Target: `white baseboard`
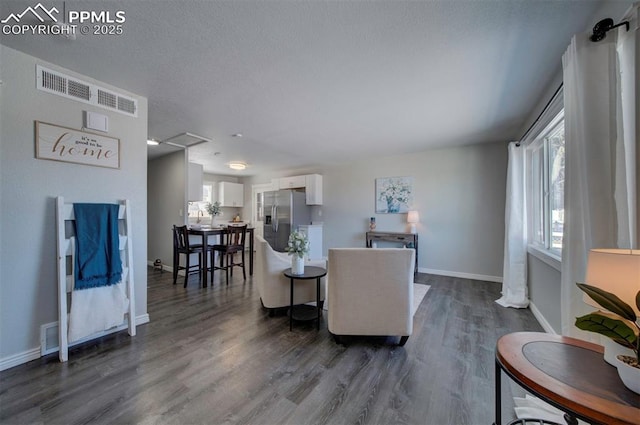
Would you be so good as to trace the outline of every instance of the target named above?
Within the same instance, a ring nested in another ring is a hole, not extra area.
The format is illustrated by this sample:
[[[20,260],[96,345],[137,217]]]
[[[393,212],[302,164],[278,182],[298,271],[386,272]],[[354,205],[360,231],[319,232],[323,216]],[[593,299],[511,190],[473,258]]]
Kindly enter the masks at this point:
[[[0,371],[2,371],[37,359],[41,357],[40,352],[40,348],[38,347],[19,353],[6,357],[0,360]]]
[[[422,273],[432,274],[444,276],[455,277],[469,279],[502,283],[503,278],[498,276],[493,276],[474,274],[459,272],[440,270],[419,267],[418,271]]]
[[[552,334],[557,335],[557,333],[543,315],[533,302],[529,302],[529,307],[534,316],[546,332]]]
[[[46,347],[42,346],[35,348],[0,359],[0,371],[2,371],[28,362],[58,351],[57,340],[54,347]],[[126,329],[128,325],[124,324],[120,326],[104,332],[98,335],[94,335],[90,337],[73,343],[69,345],[70,347],[87,341],[94,338],[103,336]],[[57,335],[57,321],[41,325],[41,344],[46,344],[46,338],[43,333],[46,333],[50,329],[54,328],[55,335]],[[150,318],[148,314],[144,314],[142,315],[136,316],[136,326],[142,325],[150,322]]]

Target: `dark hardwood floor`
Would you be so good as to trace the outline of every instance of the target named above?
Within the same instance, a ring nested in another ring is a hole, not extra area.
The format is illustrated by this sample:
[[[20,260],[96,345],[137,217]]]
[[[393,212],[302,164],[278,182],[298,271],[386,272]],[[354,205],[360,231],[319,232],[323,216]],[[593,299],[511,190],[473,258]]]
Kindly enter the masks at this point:
[[[0,373],[0,424],[79,424],[83,423],[200,424],[492,424],[494,416],[494,349],[498,337],[511,331],[542,331],[530,311],[502,308],[493,301],[499,297],[500,284],[421,274],[417,282],[432,285],[414,317],[414,333],[403,348],[396,346],[397,338],[350,338],[346,346],[336,344],[328,333],[324,316],[319,333],[313,324],[294,324],[293,332],[289,332],[287,316],[271,317],[262,309],[257,291],[250,278],[244,283],[239,272],[228,286],[219,283],[219,272],[213,287],[199,288],[194,274],[188,288],[172,284],[171,273],[149,270],[148,311],[152,322],[138,328],[138,335],[131,339],[125,331],[70,349],[68,364],[60,364],[55,354]],[[513,418],[510,385],[503,385],[503,420]]]

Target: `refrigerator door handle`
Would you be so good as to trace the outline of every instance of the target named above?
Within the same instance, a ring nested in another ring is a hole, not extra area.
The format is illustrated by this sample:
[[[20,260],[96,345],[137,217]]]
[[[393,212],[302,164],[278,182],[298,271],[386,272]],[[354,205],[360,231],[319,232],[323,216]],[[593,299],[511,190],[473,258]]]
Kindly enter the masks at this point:
[[[275,219],[271,222],[274,223],[274,232],[278,233],[278,224],[279,220],[278,219],[277,212],[278,206],[276,205],[274,205],[273,210],[274,208],[274,212],[272,217]]]

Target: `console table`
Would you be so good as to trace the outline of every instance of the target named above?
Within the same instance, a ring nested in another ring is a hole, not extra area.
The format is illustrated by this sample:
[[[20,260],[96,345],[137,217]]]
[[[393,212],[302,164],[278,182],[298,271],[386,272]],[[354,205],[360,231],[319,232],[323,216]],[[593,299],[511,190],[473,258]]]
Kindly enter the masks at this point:
[[[387,232],[377,231],[368,231],[366,234],[366,247],[371,248],[373,242],[381,241],[402,243],[404,246],[408,246],[415,249],[415,261],[414,276],[418,271],[418,234],[408,233]]]
[[[569,337],[533,332],[518,332],[503,336],[497,341],[495,364],[495,425],[501,425],[501,371],[505,372],[512,380],[531,393],[566,413],[565,420],[570,424],[577,424],[576,418],[584,420],[592,424],[623,424],[627,425],[638,424],[640,419],[640,397],[625,387],[619,377],[615,368],[604,361],[602,346]]]

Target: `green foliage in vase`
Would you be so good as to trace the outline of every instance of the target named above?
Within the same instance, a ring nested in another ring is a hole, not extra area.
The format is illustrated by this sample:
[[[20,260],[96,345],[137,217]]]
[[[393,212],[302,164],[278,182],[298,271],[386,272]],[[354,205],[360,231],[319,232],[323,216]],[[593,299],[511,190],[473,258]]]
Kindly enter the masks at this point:
[[[600,311],[594,312],[587,315],[576,318],[575,324],[579,329],[600,334],[611,339],[617,343],[633,350],[640,363],[640,326],[635,312],[632,307],[627,304],[614,294],[608,292],[596,287],[585,284],[577,283],[577,286],[599,305],[611,313],[607,313]],[[638,291],[635,300],[640,311],[640,291]]]
[[[206,206],[206,209],[209,215],[213,216],[217,216],[221,214],[221,210],[220,203],[217,201],[213,203],[213,204],[209,202]]]

